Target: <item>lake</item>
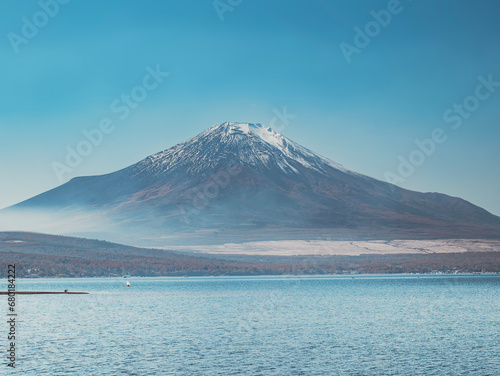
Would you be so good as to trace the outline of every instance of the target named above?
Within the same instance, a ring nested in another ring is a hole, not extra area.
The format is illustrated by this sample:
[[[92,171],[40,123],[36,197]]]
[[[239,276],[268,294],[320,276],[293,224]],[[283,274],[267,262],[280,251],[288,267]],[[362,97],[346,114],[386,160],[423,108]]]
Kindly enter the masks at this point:
[[[500,375],[500,275],[424,275],[358,276],[150,278],[130,278],[131,288],[126,287],[126,280],[121,278],[65,279],[17,279],[17,290],[88,291],[90,295],[17,295],[17,365],[15,370],[8,368],[6,359],[8,326],[5,318],[0,334],[3,357],[0,374],[37,375],[275,375]],[[0,311],[7,317],[7,297],[2,295]],[[6,284],[2,279],[1,287],[5,292]]]

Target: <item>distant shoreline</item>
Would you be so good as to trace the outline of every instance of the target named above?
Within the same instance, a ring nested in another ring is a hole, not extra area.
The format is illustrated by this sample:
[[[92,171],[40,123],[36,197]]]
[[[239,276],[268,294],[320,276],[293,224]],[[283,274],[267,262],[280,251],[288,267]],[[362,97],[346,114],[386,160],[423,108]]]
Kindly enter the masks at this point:
[[[224,275],[185,275],[141,276],[130,276],[129,278],[134,280],[149,279],[156,279],[169,278],[176,279],[187,278],[191,279],[202,278],[274,278],[278,279],[283,278],[302,278],[315,277],[319,278],[336,277],[343,277],[347,278],[356,277],[388,277],[392,276],[397,277],[428,277],[451,276],[459,277],[484,276],[500,276],[500,272],[475,272],[453,273],[446,273],[441,273],[348,273],[326,274],[246,274]],[[61,280],[67,279],[70,280],[80,279],[89,280],[99,279],[114,280],[123,280],[123,277],[103,276],[87,276],[77,277],[69,276],[63,277],[45,276],[36,278],[21,278],[16,279],[25,282],[48,279]],[[90,294],[86,292],[61,292],[26,291],[22,292],[16,292],[16,294]],[[0,292],[0,295],[7,295],[7,292]]]
[[[67,294],[65,295],[72,294],[70,295],[78,294],[76,295],[83,294],[90,294],[87,292],[61,292],[41,291],[18,291],[14,293],[12,292],[9,294],[22,295],[37,295],[56,294]],[[10,293],[8,292],[0,291],[0,295],[7,295]]]

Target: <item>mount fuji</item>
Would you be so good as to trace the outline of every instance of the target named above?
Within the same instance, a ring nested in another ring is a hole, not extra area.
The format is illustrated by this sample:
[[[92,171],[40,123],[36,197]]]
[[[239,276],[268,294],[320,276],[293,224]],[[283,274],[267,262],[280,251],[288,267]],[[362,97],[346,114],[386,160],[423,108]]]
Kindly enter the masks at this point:
[[[38,227],[26,229],[61,234],[95,234],[108,240],[124,240],[131,244],[181,244],[235,240],[317,239],[319,235],[341,240],[380,239],[499,238],[500,218],[462,199],[436,193],[415,192],[366,176],[335,163],[290,140],[268,127],[259,124],[227,122],[213,126],[195,137],[119,171],[105,175],[74,178],[65,184],[1,211],[0,215],[36,218]]]

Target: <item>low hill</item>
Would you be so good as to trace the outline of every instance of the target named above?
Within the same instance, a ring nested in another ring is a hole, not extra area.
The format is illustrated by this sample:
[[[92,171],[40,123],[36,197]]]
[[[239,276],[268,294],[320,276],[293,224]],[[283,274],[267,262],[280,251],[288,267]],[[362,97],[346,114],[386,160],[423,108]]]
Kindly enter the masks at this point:
[[[21,232],[0,232],[0,278],[6,278],[8,264],[15,264],[18,278],[34,275],[41,277],[119,277],[123,275],[140,276],[163,276],[258,275],[376,273],[419,273],[442,272],[500,272],[500,252],[472,252],[416,254],[363,254],[355,256],[338,255],[334,256],[261,256],[196,254],[155,249],[139,248],[96,240]]]

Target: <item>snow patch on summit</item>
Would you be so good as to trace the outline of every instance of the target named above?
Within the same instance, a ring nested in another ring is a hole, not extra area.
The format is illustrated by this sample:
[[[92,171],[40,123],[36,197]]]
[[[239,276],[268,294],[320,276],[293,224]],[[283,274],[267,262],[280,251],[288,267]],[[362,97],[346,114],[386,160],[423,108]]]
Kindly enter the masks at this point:
[[[298,174],[300,167],[310,169],[323,174],[328,174],[330,167],[350,174],[363,175],[335,163],[307,149],[283,136],[269,127],[256,123],[234,122],[225,122],[211,127],[193,138],[162,152],[153,155],[136,165],[136,174],[148,170],[155,175],[162,174],[177,168],[183,168],[186,173],[202,173],[216,168],[227,162],[244,164],[261,169],[269,169],[278,168],[287,174]]]
[[[254,135],[260,138],[265,142],[274,146],[278,148],[284,148],[284,137],[279,134],[273,130],[269,127],[262,126],[261,124],[247,123],[225,123],[221,125],[226,125],[228,134],[243,134],[249,136]]]
[[[227,122],[214,126],[224,128],[229,135],[238,135],[255,136],[263,142],[280,151],[284,156],[297,162],[307,168],[315,170],[319,172],[324,172],[324,165],[327,165],[343,172],[363,176],[355,171],[347,168],[315,153],[304,147],[288,139],[269,127],[264,126],[258,123],[243,123]],[[283,171],[287,172],[292,171],[298,174],[298,170],[285,161],[276,160],[277,163]]]

